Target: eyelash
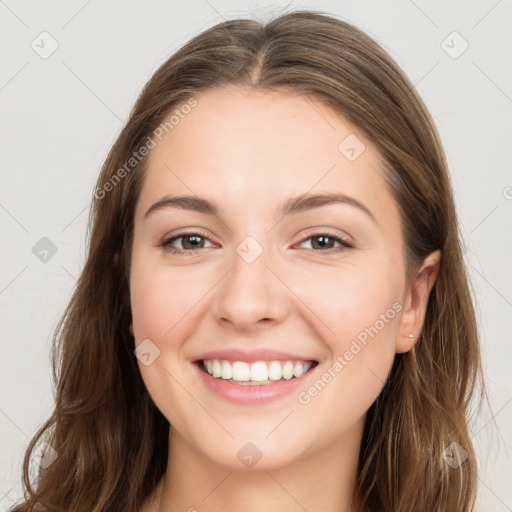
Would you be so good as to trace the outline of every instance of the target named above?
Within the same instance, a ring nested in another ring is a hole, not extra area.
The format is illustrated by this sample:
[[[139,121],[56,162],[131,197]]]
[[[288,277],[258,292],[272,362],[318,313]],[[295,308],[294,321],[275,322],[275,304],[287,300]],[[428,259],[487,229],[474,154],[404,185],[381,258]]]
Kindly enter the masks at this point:
[[[181,232],[169,238],[163,240],[159,245],[163,250],[171,253],[191,256],[199,250],[184,250],[174,247],[170,244],[178,239],[196,236],[210,241],[208,237],[199,232]],[[322,232],[311,235],[301,240],[298,244],[301,244],[310,239],[322,237],[327,237],[341,244],[341,246],[324,250],[318,250],[310,249],[315,252],[331,254],[335,253],[339,253],[348,249],[353,248],[353,245],[343,238],[327,231],[322,231]]]

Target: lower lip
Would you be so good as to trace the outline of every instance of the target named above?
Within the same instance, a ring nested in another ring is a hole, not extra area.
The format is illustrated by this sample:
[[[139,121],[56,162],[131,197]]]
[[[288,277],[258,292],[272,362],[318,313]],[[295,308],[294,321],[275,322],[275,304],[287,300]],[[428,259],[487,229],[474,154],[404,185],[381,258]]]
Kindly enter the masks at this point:
[[[318,365],[313,367],[307,372],[299,377],[286,380],[275,381],[270,384],[253,385],[235,384],[223,379],[213,377],[201,369],[202,362],[193,364],[199,374],[199,377],[209,390],[218,396],[228,401],[239,404],[244,404],[265,403],[273,401],[297,391],[310,376]]]

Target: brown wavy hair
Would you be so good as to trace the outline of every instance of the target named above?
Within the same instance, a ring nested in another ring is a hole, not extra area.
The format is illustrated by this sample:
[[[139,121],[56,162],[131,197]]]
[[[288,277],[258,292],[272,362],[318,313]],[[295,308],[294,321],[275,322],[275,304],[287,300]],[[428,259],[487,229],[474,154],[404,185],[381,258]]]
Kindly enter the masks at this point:
[[[36,510],[90,512],[136,512],[164,474],[167,462],[169,423],[153,403],[143,383],[134,352],[134,341],[127,328],[130,323],[129,276],[135,206],[141,189],[147,158],[142,158],[119,179],[121,169],[167,116],[198,93],[227,85],[238,85],[259,90],[285,90],[320,100],[360,128],[383,156],[387,180],[400,212],[406,251],[407,274],[410,279],[428,253],[439,249],[442,254],[439,275],[429,298],[423,330],[412,351],[396,354],[391,373],[381,393],[368,412],[360,454],[355,503],[361,511],[412,512],[468,512],[474,510],[477,485],[477,464],[469,428],[471,401],[487,398],[482,370],[478,331],[469,280],[461,249],[460,235],[447,164],[439,136],[429,112],[405,73],[375,41],[353,25],[319,11],[303,10],[279,14],[265,23],[248,18],[222,22],[194,37],[161,65],[143,89],[104,164],[92,199],[86,261],[70,302],[54,333],[52,353],[55,394],[55,410],[29,443],[23,466],[24,502],[15,510],[22,512]],[[56,460],[31,478],[34,456],[43,441],[57,452]],[[453,469],[447,462],[444,450],[455,442],[467,453],[467,460]]]

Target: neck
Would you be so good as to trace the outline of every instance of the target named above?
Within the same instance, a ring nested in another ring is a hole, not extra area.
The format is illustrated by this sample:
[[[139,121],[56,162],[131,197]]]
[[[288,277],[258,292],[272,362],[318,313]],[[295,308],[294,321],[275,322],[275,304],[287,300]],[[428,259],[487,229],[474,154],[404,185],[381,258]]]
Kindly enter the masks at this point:
[[[352,503],[357,474],[358,462],[365,416],[346,435],[312,454],[292,461],[287,465],[266,469],[232,469],[216,463],[195,449],[171,426],[169,434],[169,453],[167,470],[152,498],[153,506],[146,509],[156,512],[186,511],[191,512],[236,510],[240,512],[268,512],[285,510],[335,512],[357,512]]]

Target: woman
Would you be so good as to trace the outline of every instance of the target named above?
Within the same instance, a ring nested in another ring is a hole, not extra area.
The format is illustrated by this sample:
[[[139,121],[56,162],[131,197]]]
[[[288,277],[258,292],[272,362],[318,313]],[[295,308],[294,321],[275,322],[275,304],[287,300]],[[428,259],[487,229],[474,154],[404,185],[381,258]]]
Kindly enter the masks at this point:
[[[383,49],[356,27],[319,12],[299,11],[280,16],[264,25],[252,20],[229,20],[201,33],[165,62],[146,85],[104,165],[94,193],[90,245],[87,260],[75,292],[55,335],[57,380],[56,409],[28,447],[23,469],[28,500],[15,510],[131,511],[190,510],[454,511],[473,511],[477,478],[476,460],[467,421],[477,379],[484,397],[477,326],[460,247],[456,213],[443,149],[430,115],[408,79]],[[36,483],[28,478],[32,455],[41,442],[47,442]]]

